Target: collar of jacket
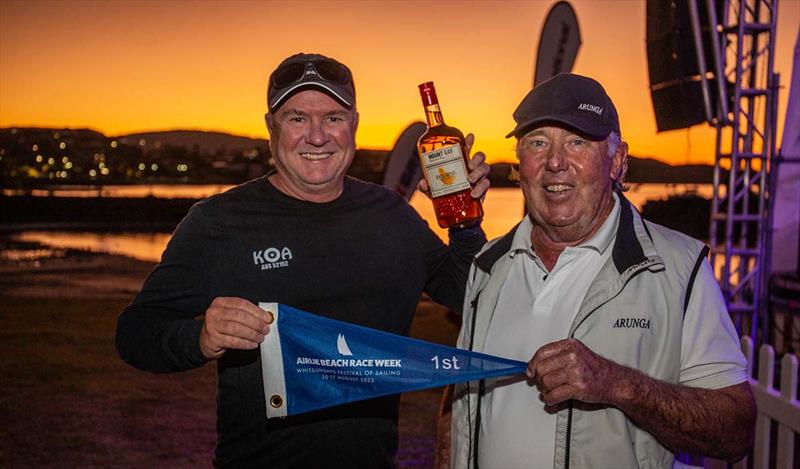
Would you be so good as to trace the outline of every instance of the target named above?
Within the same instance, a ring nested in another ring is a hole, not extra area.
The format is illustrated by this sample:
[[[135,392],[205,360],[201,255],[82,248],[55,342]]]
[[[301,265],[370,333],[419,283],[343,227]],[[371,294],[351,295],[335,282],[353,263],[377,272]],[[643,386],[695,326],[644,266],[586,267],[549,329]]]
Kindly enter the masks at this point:
[[[641,219],[637,212],[634,216],[634,208],[621,192],[617,192],[620,203],[620,219],[612,252],[612,258],[617,270],[621,274],[632,266],[639,264],[647,260],[642,244],[636,232],[634,224],[634,217]],[[475,259],[476,266],[485,272],[490,273],[495,263],[510,250],[515,233],[519,226],[518,224],[489,248]],[[642,219],[641,224],[652,243],[652,238],[646,225]]]

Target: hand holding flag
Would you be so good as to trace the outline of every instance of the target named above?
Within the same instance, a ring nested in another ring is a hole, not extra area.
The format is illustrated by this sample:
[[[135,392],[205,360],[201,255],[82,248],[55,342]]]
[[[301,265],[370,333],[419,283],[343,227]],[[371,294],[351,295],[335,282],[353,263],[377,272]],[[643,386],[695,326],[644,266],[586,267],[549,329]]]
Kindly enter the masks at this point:
[[[206,311],[199,342],[201,351],[207,359],[219,359],[227,349],[238,349],[251,350],[257,348],[269,331],[269,324],[273,322],[273,316],[245,299],[229,297],[216,297]]]

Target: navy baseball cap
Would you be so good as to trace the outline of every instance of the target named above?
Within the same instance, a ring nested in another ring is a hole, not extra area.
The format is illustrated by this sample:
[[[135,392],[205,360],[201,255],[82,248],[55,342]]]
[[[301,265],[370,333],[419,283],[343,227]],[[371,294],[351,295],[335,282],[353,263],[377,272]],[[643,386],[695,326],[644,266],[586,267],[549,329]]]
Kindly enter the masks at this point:
[[[620,133],[618,116],[615,106],[601,85],[594,79],[570,73],[562,73],[551,78],[537,86],[527,94],[513,113],[513,117],[517,125],[505,138],[514,136],[519,138],[529,131],[548,124],[561,124],[593,140],[603,140],[613,131]]]

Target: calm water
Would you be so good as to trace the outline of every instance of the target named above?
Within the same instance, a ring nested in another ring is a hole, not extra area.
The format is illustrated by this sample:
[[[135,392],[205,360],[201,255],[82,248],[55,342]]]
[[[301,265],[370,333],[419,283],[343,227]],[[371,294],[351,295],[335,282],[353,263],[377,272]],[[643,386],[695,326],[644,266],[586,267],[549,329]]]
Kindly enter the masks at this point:
[[[16,234],[15,239],[39,243],[56,248],[67,248],[123,255],[141,260],[157,262],[170,236],[163,233],[110,233],[40,231],[29,231]],[[146,186],[105,186],[99,190],[87,187],[74,190],[60,188],[33,194],[42,196],[123,197],[148,197],[177,198],[181,197],[202,198],[225,190],[231,186],[217,185],[183,186],[150,185]],[[483,226],[489,239],[502,235],[521,219],[523,211],[523,198],[520,190],[515,188],[496,188],[490,190],[484,203],[485,216]],[[664,199],[671,195],[694,193],[709,199],[712,193],[712,185],[660,184],[633,184],[626,195],[639,209],[648,200]],[[410,203],[442,239],[446,239],[446,230],[438,229],[430,202],[424,195],[414,194]]]

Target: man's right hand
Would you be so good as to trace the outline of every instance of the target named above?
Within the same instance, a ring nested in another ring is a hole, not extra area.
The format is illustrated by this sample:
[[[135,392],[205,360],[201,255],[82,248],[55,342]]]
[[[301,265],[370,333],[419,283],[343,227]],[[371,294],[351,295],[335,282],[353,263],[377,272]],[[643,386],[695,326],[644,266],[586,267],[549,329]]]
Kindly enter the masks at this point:
[[[200,336],[199,343],[202,354],[208,359],[218,359],[229,349],[251,350],[257,348],[269,331],[269,325],[273,320],[272,314],[263,310],[254,304],[242,298],[228,297],[216,297],[206,311]]]

